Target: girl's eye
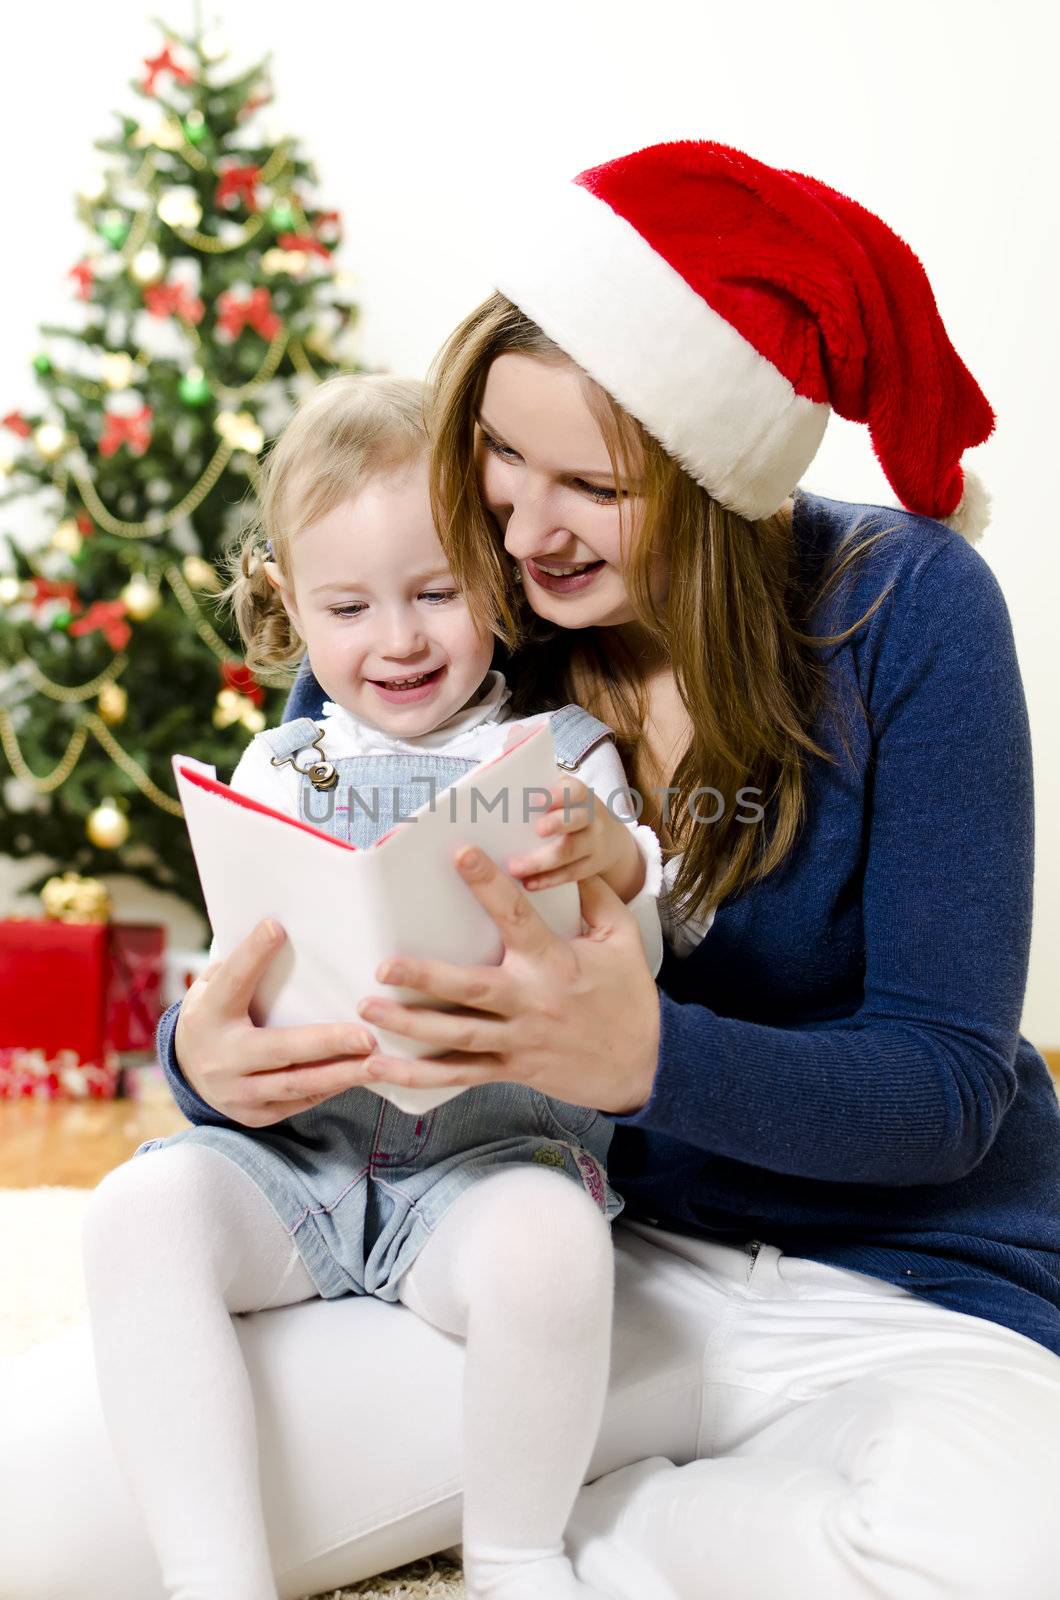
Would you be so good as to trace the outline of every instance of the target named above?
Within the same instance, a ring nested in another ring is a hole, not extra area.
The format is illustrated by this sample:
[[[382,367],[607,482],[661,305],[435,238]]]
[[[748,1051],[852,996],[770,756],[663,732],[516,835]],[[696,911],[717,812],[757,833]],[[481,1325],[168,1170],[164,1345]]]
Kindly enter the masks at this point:
[[[442,591],[428,591],[422,592],[419,598],[427,600],[433,603],[444,603],[457,597],[457,590],[446,590]]]
[[[351,603],[343,606],[328,608],[331,615],[338,617],[347,617],[359,615],[365,608],[364,604],[356,603]]]

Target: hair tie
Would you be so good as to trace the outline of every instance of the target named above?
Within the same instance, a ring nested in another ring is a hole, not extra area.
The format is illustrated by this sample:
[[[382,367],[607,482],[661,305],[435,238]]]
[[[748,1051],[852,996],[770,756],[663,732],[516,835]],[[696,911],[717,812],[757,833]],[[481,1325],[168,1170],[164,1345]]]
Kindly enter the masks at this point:
[[[271,540],[266,540],[264,548],[265,558],[270,561],[275,561],[275,556]]]

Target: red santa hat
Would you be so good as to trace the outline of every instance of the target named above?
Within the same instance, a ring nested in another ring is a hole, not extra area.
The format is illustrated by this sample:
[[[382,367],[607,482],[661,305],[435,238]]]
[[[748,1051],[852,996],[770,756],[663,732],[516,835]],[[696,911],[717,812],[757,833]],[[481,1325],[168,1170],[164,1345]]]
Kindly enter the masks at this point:
[[[961,465],[962,452],[988,438],[995,422],[990,406],[949,341],[923,267],[908,246],[872,213],[813,178],[776,169],[716,142],[685,141],[654,146],[589,170],[537,206],[523,207],[496,285],[638,420],[719,502],[754,520],[774,513],[795,487],[820,445],[830,412],[867,424],[875,454],[902,505],[977,537],[988,520],[988,496]]]

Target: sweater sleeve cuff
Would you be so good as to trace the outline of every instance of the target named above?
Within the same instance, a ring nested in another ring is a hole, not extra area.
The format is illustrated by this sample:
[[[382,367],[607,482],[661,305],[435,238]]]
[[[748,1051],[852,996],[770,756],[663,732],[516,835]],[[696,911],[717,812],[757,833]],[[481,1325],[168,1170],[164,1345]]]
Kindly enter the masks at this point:
[[[177,1060],[175,1048],[175,1037],[180,1008],[179,1002],[169,1008],[160,1019],[156,1035],[156,1046],[158,1060],[166,1076],[170,1090],[178,1107],[187,1120],[194,1125],[238,1126],[199,1098],[184,1078]]]

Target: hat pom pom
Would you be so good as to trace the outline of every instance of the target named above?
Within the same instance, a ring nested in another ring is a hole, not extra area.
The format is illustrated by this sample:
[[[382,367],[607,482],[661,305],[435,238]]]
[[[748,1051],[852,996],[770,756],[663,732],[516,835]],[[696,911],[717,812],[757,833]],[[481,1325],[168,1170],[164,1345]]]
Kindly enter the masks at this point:
[[[990,521],[991,496],[980,478],[972,471],[964,469],[964,492],[956,509],[947,516],[938,519],[973,544],[978,542]]]

